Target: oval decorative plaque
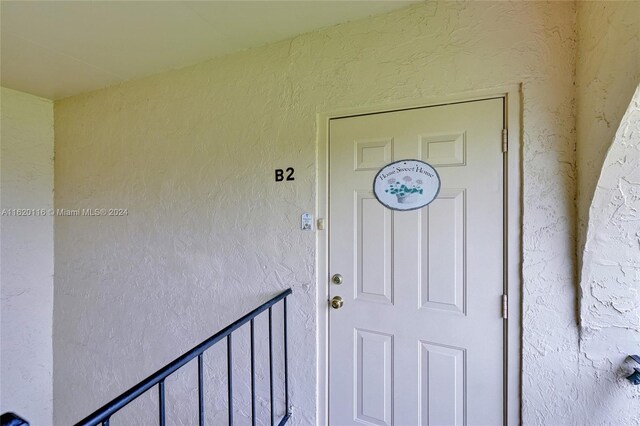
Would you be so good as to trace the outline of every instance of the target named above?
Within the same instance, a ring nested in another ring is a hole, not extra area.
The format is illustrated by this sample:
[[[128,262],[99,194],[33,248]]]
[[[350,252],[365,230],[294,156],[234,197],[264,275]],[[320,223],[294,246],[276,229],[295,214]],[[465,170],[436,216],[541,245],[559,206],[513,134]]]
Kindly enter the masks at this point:
[[[431,203],[437,196],[440,190],[440,178],[434,167],[423,161],[410,159],[406,159],[391,163],[382,168],[375,176],[373,184],[374,193],[379,202],[392,210],[405,211],[419,209]]]

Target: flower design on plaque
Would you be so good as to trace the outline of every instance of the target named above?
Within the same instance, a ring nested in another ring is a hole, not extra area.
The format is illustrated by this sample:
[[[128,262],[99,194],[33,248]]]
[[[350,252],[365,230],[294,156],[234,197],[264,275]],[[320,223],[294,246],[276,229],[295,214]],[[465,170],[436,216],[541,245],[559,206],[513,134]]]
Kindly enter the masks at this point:
[[[379,202],[388,208],[401,211],[414,210],[427,206],[436,198],[440,190],[440,178],[434,167],[427,163],[419,160],[407,159],[391,163],[382,168],[375,176],[373,186],[374,193]]]

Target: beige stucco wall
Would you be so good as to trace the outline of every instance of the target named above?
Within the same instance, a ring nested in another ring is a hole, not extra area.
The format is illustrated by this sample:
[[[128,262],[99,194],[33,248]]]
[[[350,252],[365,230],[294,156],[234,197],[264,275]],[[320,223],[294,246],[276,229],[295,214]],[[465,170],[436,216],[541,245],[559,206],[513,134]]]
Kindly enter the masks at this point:
[[[580,256],[584,245],[589,215],[589,210],[604,159],[636,87],[640,82],[640,1],[577,1],[577,22],[578,42],[576,76],[577,90],[576,102],[577,106],[576,128],[578,141],[577,154],[578,189],[577,194],[578,230],[578,252]]]
[[[560,424],[579,422],[583,402],[578,403],[578,340],[575,310],[574,212],[575,180],[574,60],[576,44],[575,5],[569,2],[427,3],[389,14],[351,23],[101,91],[57,102],[55,108],[56,152],[56,206],[60,208],[128,208],[128,217],[57,217],[56,222],[56,294],[54,338],[55,423],[71,423],[278,290],[293,285],[295,294],[291,301],[291,399],[294,406],[294,424],[316,423],[316,289],[314,233],[298,231],[300,214],[314,211],[316,178],[316,114],[337,109],[406,102],[491,87],[523,83],[523,331],[522,415],[526,424]],[[296,167],[296,182],[274,184],[273,168]],[[180,400],[170,408],[175,416],[188,419],[186,400]],[[210,410],[224,412],[223,400]],[[194,389],[175,381],[173,388]]]
[[[637,408],[637,401],[640,397],[640,387],[632,385],[624,378],[639,366],[627,359],[628,355],[640,352],[640,239],[640,85],[621,121],[613,143],[607,154],[598,182],[589,214],[589,222],[581,276],[582,293],[581,304],[581,378],[587,397],[593,402],[586,407],[590,419],[596,424],[639,424],[640,418]],[[609,418],[611,413],[617,413],[613,420]]]
[[[34,425],[47,425],[52,423],[52,379],[53,357],[52,341],[53,301],[53,218],[49,209],[53,208],[53,105],[51,101],[2,87],[0,94],[0,168],[0,266],[0,412],[13,411],[27,419]]]
[[[639,424],[640,418],[637,408],[640,389],[631,385],[625,378],[632,370],[632,364],[626,357],[640,349],[640,296],[638,285],[640,278],[640,188],[640,114],[637,88],[640,81],[640,2],[578,2],[577,118],[578,217],[578,255],[580,260],[580,315],[581,319],[580,348],[580,378],[584,395],[586,416],[593,424]],[[637,96],[630,103],[634,90]]]

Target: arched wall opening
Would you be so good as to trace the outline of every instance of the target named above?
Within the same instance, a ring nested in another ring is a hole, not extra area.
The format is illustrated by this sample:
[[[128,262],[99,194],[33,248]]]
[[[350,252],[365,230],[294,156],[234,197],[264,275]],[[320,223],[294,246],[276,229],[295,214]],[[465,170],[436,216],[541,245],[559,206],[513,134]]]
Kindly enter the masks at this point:
[[[621,121],[603,164],[590,208],[580,281],[581,297],[580,312],[581,316],[580,363],[581,374],[585,380],[584,392],[597,394],[599,398],[590,398],[595,403],[589,406],[595,424],[607,420],[600,417],[614,409],[629,416],[628,421],[632,424],[634,410],[632,406],[640,395],[640,387],[631,386],[625,379],[625,361],[627,355],[640,351],[640,87],[639,85]]]

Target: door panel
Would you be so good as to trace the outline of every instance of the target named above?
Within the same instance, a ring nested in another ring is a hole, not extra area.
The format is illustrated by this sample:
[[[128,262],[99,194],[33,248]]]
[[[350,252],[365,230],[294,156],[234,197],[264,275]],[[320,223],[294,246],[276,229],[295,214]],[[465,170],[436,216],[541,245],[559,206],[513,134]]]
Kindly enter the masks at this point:
[[[466,374],[465,349],[450,347],[428,342],[421,342],[420,365],[421,370],[419,375],[421,383],[420,394],[420,416],[421,424],[428,425],[449,425],[464,424],[464,405],[466,398],[465,386]]]
[[[392,225],[391,220],[391,212],[378,202],[371,191],[356,191],[356,216],[354,220],[357,225],[356,247],[357,253],[357,271],[356,275],[357,291],[354,299],[382,303],[392,303],[391,232]]]
[[[421,247],[423,251],[423,257],[421,261],[421,307],[427,309],[442,309],[462,314],[466,314],[465,303],[466,298],[465,261],[465,221],[465,189],[445,189],[440,192],[437,203],[433,203],[422,215],[422,222]]]
[[[499,304],[503,291],[503,179],[501,141],[503,122],[503,99],[488,100],[330,120],[329,272],[345,277],[341,285],[330,284],[330,297],[341,296],[345,306],[329,310],[329,424],[334,425],[366,424],[381,425],[500,425],[503,421],[503,323]],[[403,159],[421,159],[433,165],[441,176],[442,190],[432,204],[420,210],[400,212],[387,209],[375,199],[371,189],[375,174],[383,165]]]
[[[356,389],[356,401],[357,407],[356,420],[377,425],[391,425],[392,399],[393,390],[392,380],[393,336],[378,332],[355,329]]]

